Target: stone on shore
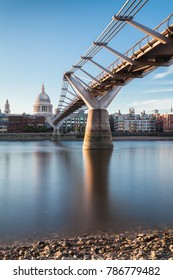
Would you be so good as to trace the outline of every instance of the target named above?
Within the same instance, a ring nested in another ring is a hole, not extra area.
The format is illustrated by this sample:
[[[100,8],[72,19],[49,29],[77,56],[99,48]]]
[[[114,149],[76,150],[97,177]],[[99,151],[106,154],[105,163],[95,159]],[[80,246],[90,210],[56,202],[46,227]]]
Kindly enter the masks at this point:
[[[76,260],[112,260],[116,259],[123,260],[173,260],[173,229],[167,229],[169,230],[158,231],[154,231],[139,233],[110,234],[88,235],[83,235],[79,237],[69,238],[59,238],[30,243],[30,244],[19,246],[0,247],[0,260]]]

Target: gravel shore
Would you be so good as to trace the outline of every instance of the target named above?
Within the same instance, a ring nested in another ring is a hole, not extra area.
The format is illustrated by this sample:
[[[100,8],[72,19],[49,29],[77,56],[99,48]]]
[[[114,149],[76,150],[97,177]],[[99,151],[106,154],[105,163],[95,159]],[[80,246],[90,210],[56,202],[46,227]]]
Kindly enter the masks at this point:
[[[77,237],[66,237],[49,240],[45,240],[24,245],[20,245],[0,247],[0,260],[72,260],[112,260],[116,259],[121,260],[173,260],[173,229],[168,229],[163,231],[157,230],[139,233],[111,234],[104,234],[90,235],[84,234]]]

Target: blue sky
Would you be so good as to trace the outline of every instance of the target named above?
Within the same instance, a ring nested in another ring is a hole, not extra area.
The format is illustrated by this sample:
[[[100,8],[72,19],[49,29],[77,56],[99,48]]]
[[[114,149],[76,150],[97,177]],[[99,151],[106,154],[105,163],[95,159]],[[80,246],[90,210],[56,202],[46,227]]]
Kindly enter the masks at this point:
[[[11,108],[12,113],[33,113],[33,104],[37,96],[41,91],[42,82],[44,82],[46,92],[50,97],[54,109],[57,107],[61,90],[63,73],[70,69],[73,64],[79,59],[96,39],[111,20],[113,15],[117,13],[126,0],[89,0],[85,1],[77,0],[24,0],[0,0],[0,107],[3,112],[6,99],[8,98]],[[120,110],[124,113],[128,112],[128,107],[134,107],[137,113],[145,109],[147,113],[151,113],[155,109],[159,109],[160,112],[169,112],[172,104],[173,107],[173,66],[167,68],[160,68],[143,79],[135,80],[123,88],[108,108],[110,114]],[[154,0],[150,0],[136,16],[135,20],[140,22],[149,27],[153,28],[173,12],[173,1],[169,0],[162,1]],[[126,34],[125,37],[119,35],[111,42],[111,46],[120,51],[124,52],[145,35],[143,33],[131,28],[130,31],[125,30]],[[109,65],[109,57],[106,53],[101,59]]]

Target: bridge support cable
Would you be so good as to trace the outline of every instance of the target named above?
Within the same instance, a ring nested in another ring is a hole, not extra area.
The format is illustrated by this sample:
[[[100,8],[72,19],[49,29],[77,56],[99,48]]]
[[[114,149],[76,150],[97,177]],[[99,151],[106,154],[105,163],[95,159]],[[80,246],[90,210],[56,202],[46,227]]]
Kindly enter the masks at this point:
[[[66,96],[65,98],[73,102],[75,100],[73,99],[72,99]],[[68,92],[68,91],[67,90],[67,92]]]
[[[58,105],[58,109],[61,111],[62,110],[62,106],[65,99],[68,88],[68,82],[64,79],[63,79],[61,91],[60,97]]]
[[[95,97],[94,95],[93,95],[85,89],[85,87],[81,84],[83,83],[79,82],[79,78],[75,80],[76,76],[72,77],[74,76],[66,74],[65,75],[70,84],[72,84],[73,88],[74,86],[75,88],[78,93],[78,94],[83,100],[87,106],[87,107],[92,109],[93,108],[98,108],[98,101]]]
[[[101,46],[108,50],[117,56],[121,58],[125,61],[132,65],[135,65],[137,62],[134,60],[133,60],[130,58],[121,53],[116,50],[115,50],[107,45],[107,43],[95,42],[92,44],[96,45]]]
[[[120,21],[116,21],[112,19],[105,29],[96,40],[96,41],[109,43],[108,42],[128,23]],[[132,16],[132,17],[149,1],[147,0],[127,0],[123,6],[116,15],[119,16],[125,16],[127,17]],[[61,111],[64,107],[62,105],[66,95],[68,91],[68,83],[66,79],[64,77],[63,84],[63,88],[62,93],[60,97],[60,101],[61,101],[58,106],[58,107]],[[84,56],[90,56],[92,57],[99,52],[101,48],[97,46],[91,45],[91,47],[85,52]],[[74,66],[83,66],[87,61],[87,60],[81,58]],[[90,87],[90,86],[83,82],[82,82],[93,94],[94,90],[94,89]],[[99,81],[95,78],[90,76],[94,82],[95,81],[100,87]],[[73,73],[78,69],[74,67],[69,71]],[[104,68],[105,73],[109,74],[108,73],[109,70],[107,70]],[[112,74],[110,70],[109,75],[111,78]],[[99,66],[102,66],[98,64],[96,65],[100,67],[102,70],[104,69]]]
[[[72,85],[73,84],[70,84],[68,83],[70,87],[70,91],[68,87],[68,92],[72,95],[76,96],[74,97],[79,97],[78,94],[75,89]],[[73,92],[71,90],[72,88]]]
[[[86,83],[80,78],[78,78],[80,77],[73,74],[74,77],[82,84],[87,88],[85,89],[89,89],[87,90],[91,92],[92,90],[93,89],[89,86],[90,85]]]
[[[92,62],[92,63],[101,69],[111,77],[115,79],[116,80],[124,80],[124,79],[129,77],[130,78],[141,78],[141,75],[137,74],[125,73],[121,74],[115,73],[115,74],[113,73],[109,70],[98,63],[94,61],[90,58],[88,57],[83,58]],[[93,80],[97,82],[98,83],[100,84],[98,85],[102,85],[102,83],[98,82],[98,81],[95,77]],[[139,65],[139,63],[135,63],[135,61],[134,61],[133,65]],[[79,69],[82,70],[84,69]],[[133,60],[132,61],[133,63]],[[91,78],[91,75],[90,76]]]
[[[82,58],[91,62],[98,67],[104,71],[112,77],[114,77],[114,74],[110,71],[98,63],[94,61],[89,57],[82,57]]]
[[[64,101],[65,105],[66,103],[68,107],[70,104],[69,102]]]
[[[96,40],[96,42],[102,42],[107,43],[118,33],[122,30],[127,23],[128,22],[116,21],[113,18],[111,21],[100,35]],[[148,1],[149,0],[127,0],[123,6],[120,10],[116,15],[119,16],[124,16],[128,17],[130,16],[134,17],[138,12]],[[92,57],[96,55],[100,50],[101,49],[97,46],[91,45],[91,47],[87,50],[83,56]],[[76,66],[80,66],[82,67],[87,61],[81,58],[81,59],[77,61]],[[70,71],[74,73],[77,69],[73,67],[72,67]]]
[[[60,95],[61,97],[65,97],[65,99],[67,99],[71,101],[73,101],[75,100],[68,97],[65,95]],[[68,90],[67,92],[69,92]],[[63,100],[62,102],[64,102]],[[75,97],[76,97],[76,96],[75,95]]]
[[[75,97],[78,97],[76,96],[78,95],[73,93],[69,90],[66,91]]]
[[[152,36],[154,38],[164,44],[168,43],[170,41],[169,38],[166,37],[158,32],[143,25],[131,19],[134,17],[127,17],[117,16],[112,17],[116,20],[120,21],[124,21],[132,25],[148,35]]]
[[[80,66],[74,66],[72,67],[77,68],[81,71],[87,75],[98,84],[101,85],[101,83],[93,76],[85,70],[81,68],[83,67]]]
[[[120,53],[119,51],[115,50],[114,49],[110,47],[105,43],[94,42],[93,44],[95,44],[104,48],[108,50],[117,56],[131,65],[136,66],[137,66],[137,67],[141,65],[142,66],[169,66],[169,63],[163,62],[159,62],[161,63],[154,61],[145,61],[135,60],[128,57],[124,54]],[[137,76],[136,74],[136,77],[134,76],[136,78],[141,77],[143,76]],[[115,77],[119,77],[117,75],[117,73]],[[128,73],[127,75],[124,76],[128,77]],[[120,76],[121,78],[121,73]],[[132,77],[132,74],[131,75]],[[129,76],[130,78],[130,75]]]
[[[77,90],[79,95],[83,100],[85,102],[89,109],[97,109],[101,108],[102,109],[106,109],[109,105],[120,90],[123,87],[121,86],[116,86],[104,95],[102,96],[98,99],[92,94],[86,90],[84,86],[77,80],[75,75],[74,74],[72,75],[66,75],[67,80],[68,78],[69,83],[73,85],[76,89]]]

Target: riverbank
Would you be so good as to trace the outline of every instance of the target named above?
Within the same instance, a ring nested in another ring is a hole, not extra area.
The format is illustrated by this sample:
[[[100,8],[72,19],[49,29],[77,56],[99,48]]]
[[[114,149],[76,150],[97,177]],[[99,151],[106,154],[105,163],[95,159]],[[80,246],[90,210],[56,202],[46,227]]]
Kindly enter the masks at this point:
[[[52,133],[0,133],[0,141],[28,141],[47,140],[52,140]],[[173,136],[171,135],[157,135],[159,136],[153,135],[117,135],[112,137],[113,139],[113,141],[169,141],[173,141]],[[79,135],[61,135],[61,137],[56,141],[83,141],[83,137]]]
[[[26,141],[43,140],[52,140],[52,133],[0,133],[0,141]]]
[[[24,245],[17,246],[0,247],[0,260],[25,260],[23,259],[32,260],[112,260],[116,259],[121,260],[173,260],[173,229],[162,230],[156,230],[138,233],[110,234],[104,234],[90,235],[84,234],[77,237],[58,237],[52,240],[49,239]]]
[[[138,136],[139,135],[133,136],[129,136],[129,135],[127,136],[113,136],[113,141],[173,141],[173,136],[140,136],[142,135]]]

